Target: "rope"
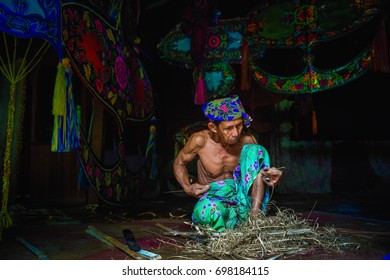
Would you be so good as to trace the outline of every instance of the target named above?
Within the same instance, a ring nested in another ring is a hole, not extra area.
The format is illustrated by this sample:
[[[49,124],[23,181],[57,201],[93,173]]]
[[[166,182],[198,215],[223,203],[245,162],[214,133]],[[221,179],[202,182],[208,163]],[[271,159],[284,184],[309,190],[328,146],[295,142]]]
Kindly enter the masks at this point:
[[[16,72],[17,58],[17,37],[14,35],[14,48],[11,59],[6,36],[4,31],[3,36],[5,46],[6,60],[7,64],[0,55],[0,70],[10,83],[10,94],[7,123],[6,134],[6,145],[4,157],[4,171],[2,181],[2,197],[0,215],[0,241],[2,238],[2,234],[3,230],[12,226],[13,222],[7,210],[8,206],[8,200],[10,183],[11,163],[11,148],[13,131],[14,127],[15,109],[16,88],[16,84],[24,78],[39,62],[50,45],[46,41],[35,54],[32,60],[26,65],[27,55],[30,50],[32,42],[31,38],[23,57],[23,60]]]

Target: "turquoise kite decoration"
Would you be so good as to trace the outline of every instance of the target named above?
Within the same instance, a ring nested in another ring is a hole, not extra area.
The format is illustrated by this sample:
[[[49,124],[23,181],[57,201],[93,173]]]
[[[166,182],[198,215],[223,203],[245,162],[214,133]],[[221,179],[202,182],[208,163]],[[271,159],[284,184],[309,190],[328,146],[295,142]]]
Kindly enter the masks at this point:
[[[241,63],[241,46],[242,34],[243,20],[239,18],[236,19],[224,20],[219,20],[219,24],[214,26],[209,26],[208,31],[208,39],[206,47],[206,55],[205,60],[209,61],[218,60],[223,60],[230,63]],[[161,58],[165,59],[168,62],[179,66],[191,68],[195,66],[191,55],[190,36],[186,32],[182,30],[182,24],[179,23],[160,42],[157,47],[161,54]]]
[[[193,74],[194,84],[198,79],[200,74],[203,76],[205,84],[206,101],[219,97],[224,97],[228,95],[234,87],[235,79],[235,73],[231,64],[241,64],[242,36],[243,20],[240,18],[233,19],[219,20],[218,24],[208,26],[207,34],[207,42],[205,48],[205,56],[201,71],[194,63],[191,53],[191,35],[187,33],[183,30],[182,23],[177,24],[159,43],[157,47],[161,55],[161,58],[169,63],[181,67],[194,69]]]
[[[28,38],[40,37],[48,41],[56,50],[61,60],[62,58],[61,23],[61,0],[1,0],[0,5],[0,29],[7,33],[11,34],[17,37]]]

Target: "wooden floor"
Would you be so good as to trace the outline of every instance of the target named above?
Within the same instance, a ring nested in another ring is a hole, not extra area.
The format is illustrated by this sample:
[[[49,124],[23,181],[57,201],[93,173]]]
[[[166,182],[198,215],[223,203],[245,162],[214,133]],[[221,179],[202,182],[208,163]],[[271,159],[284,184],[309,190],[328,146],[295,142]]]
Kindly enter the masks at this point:
[[[14,223],[13,227],[4,231],[0,249],[0,259],[7,260],[32,260],[41,259],[64,260],[121,260],[134,259],[134,257],[106,240],[93,235],[88,229],[93,227],[126,247],[126,241],[121,232],[125,229],[130,229],[143,250],[152,252],[167,260],[192,257],[184,254],[182,248],[188,240],[182,237],[164,235],[164,231],[161,226],[180,231],[191,231],[190,223],[190,214],[196,199],[164,193],[159,199],[152,201],[145,201],[126,209],[111,208],[95,205],[42,208],[31,205],[14,204],[10,210]],[[287,257],[290,259],[320,259],[379,260],[389,258],[390,250],[390,214],[387,207],[386,196],[376,196],[341,194],[331,194],[319,195],[299,194],[289,195],[275,193],[273,199],[279,207],[287,207],[317,222],[322,226],[331,225],[338,229],[340,233],[361,243],[359,249],[350,250],[340,253],[333,253],[319,251],[303,255],[298,254]]]

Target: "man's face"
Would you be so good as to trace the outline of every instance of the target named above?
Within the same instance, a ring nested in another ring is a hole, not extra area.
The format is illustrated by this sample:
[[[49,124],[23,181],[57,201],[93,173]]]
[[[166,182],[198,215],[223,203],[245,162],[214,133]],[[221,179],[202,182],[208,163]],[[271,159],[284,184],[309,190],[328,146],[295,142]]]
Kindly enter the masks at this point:
[[[235,120],[229,121],[222,121],[217,127],[217,132],[224,142],[228,144],[233,144],[237,143],[241,135],[243,128],[243,120],[244,119],[240,118]]]

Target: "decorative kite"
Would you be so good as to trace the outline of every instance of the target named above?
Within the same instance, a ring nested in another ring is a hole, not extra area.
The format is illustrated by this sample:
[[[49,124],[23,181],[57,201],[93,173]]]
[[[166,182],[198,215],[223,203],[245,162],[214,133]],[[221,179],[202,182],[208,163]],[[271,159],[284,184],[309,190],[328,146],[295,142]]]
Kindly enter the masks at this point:
[[[370,44],[366,45],[358,55],[335,69],[321,69],[316,66],[316,49],[324,44],[346,36],[353,32],[361,29],[376,19],[380,11],[377,7],[369,5],[363,5],[365,1],[343,0],[328,1],[316,0],[308,1],[279,1],[275,2],[269,1],[257,7],[248,14],[245,20],[244,36],[248,42],[250,53],[257,57],[250,60],[251,68],[254,78],[259,84],[267,89],[275,92],[293,95],[327,90],[347,83],[363,75],[372,65],[373,56],[371,51]],[[275,75],[264,69],[264,60],[258,59],[260,54],[265,57],[268,51],[279,50],[289,51],[299,48],[302,61],[298,62],[304,64],[304,68],[299,74],[291,76]]]
[[[63,4],[62,13],[63,27],[62,35],[67,55],[75,72],[80,78],[90,93],[100,101],[103,107],[115,117],[118,135],[118,160],[112,165],[108,167],[94,154],[88,137],[81,129],[79,156],[82,168],[89,182],[99,197],[109,204],[118,205],[128,204],[133,200],[139,186],[146,175],[140,172],[145,172],[144,168],[135,174],[131,173],[127,167],[123,139],[124,123],[129,122],[146,122],[152,119],[154,112],[153,93],[151,84],[145,71],[131,45],[128,45],[119,21],[119,12],[103,14],[92,7],[87,6],[76,1],[70,1]],[[155,127],[151,124],[149,144],[145,153],[146,161],[156,160],[153,152],[155,143]],[[152,164],[151,176],[156,180],[156,166]],[[115,10],[121,7],[122,1],[118,0],[114,6]]]
[[[161,40],[157,47],[161,54],[161,58],[175,65],[194,69],[193,76],[195,85],[202,76],[205,86],[206,101],[219,97],[223,97],[228,95],[234,87],[235,81],[235,73],[231,64],[241,64],[242,31],[243,25],[243,20],[239,18],[238,19],[220,20],[215,24],[208,27],[206,35],[206,44],[204,52],[204,58],[201,64],[201,70],[193,58],[191,46],[191,34],[182,29],[184,24],[180,23]],[[194,102],[197,104],[205,103],[204,102]]]
[[[2,0],[0,3],[0,29],[7,33],[11,34],[17,37],[28,38],[40,37],[48,41],[56,50],[61,60],[62,58],[61,23],[60,13],[61,7],[61,0]]]
[[[336,0],[332,1],[321,0],[291,1],[266,1],[254,9],[243,19],[225,20],[220,20],[208,26],[205,42],[204,58],[200,69],[192,54],[194,35],[184,28],[182,23],[178,24],[157,46],[162,55],[161,57],[169,62],[183,67],[194,68],[194,83],[203,76],[205,84],[207,99],[228,95],[234,85],[235,73],[231,68],[230,64],[241,64],[241,90],[248,89],[249,80],[251,76],[263,87],[273,92],[293,95],[311,93],[331,89],[342,85],[358,78],[372,68],[374,57],[370,42],[354,57],[333,69],[322,69],[315,64],[319,58],[315,56],[319,54],[318,49],[325,44],[347,36],[371,24],[375,25],[381,10],[375,1]],[[302,69],[299,73],[292,75],[274,74],[267,70],[267,65],[273,65],[272,69],[282,69],[292,57],[285,57],[285,62],[280,59],[270,61],[266,59],[272,53],[294,52],[295,57],[298,53],[301,57],[297,64],[302,65]]]

